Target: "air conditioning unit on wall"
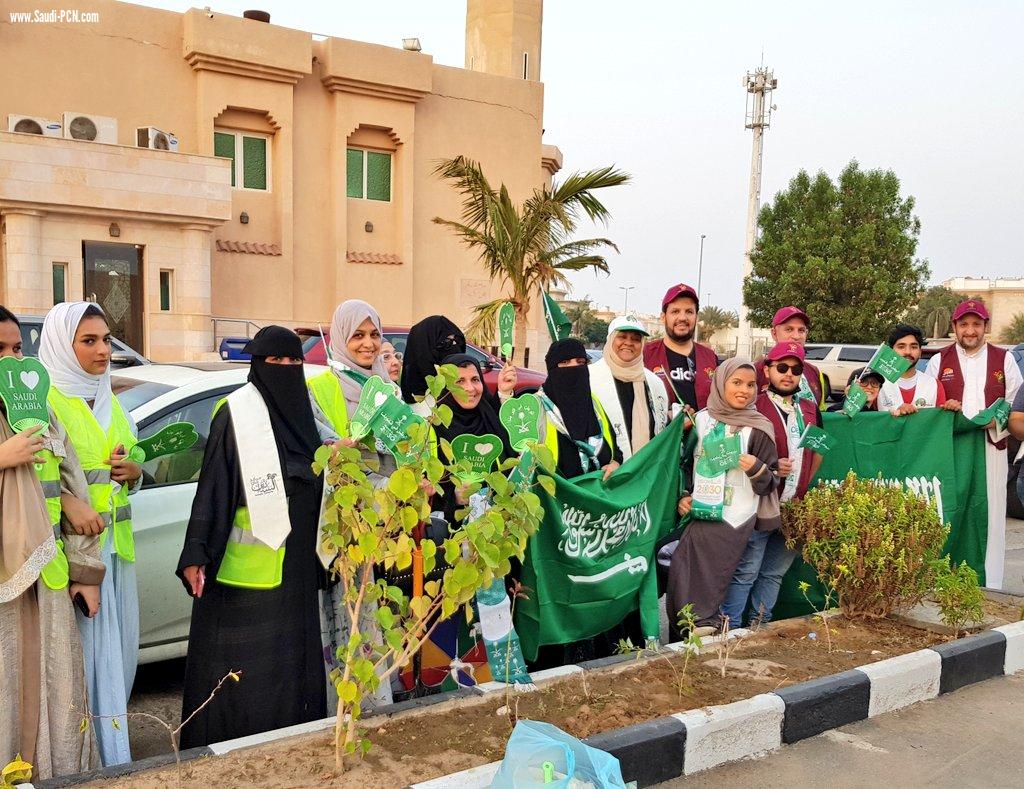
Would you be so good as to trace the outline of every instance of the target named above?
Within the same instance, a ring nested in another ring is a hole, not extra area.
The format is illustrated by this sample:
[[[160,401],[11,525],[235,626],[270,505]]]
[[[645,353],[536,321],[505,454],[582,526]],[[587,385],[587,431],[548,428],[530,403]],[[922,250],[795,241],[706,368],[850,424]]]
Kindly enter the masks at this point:
[[[8,131],[54,137],[62,137],[62,127],[60,122],[37,117],[8,114]]]
[[[138,147],[176,152],[178,151],[178,140],[173,133],[165,132],[157,128],[150,126],[145,127],[138,127],[136,130],[136,143]]]
[[[65,138],[112,144],[117,144],[117,119],[74,112],[63,112],[63,134]]]

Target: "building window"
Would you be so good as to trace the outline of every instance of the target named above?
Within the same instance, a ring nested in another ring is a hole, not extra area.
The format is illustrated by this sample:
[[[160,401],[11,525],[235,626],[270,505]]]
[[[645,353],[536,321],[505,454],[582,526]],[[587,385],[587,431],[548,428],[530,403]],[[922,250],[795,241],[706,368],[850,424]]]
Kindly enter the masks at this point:
[[[270,175],[269,136],[253,133],[214,131],[214,155],[232,160],[231,178],[232,187],[252,190],[269,191]]]
[[[62,303],[66,301],[67,293],[67,280],[68,264],[55,262],[52,266],[53,288],[53,305]]]
[[[346,166],[347,194],[348,198],[376,200],[386,202],[391,200],[392,154],[353,148],[348,148]]]
[[[159,277],[160,301],[160,311],[170,311],[172,307],[172,297],[173,285],[172,280],[173,272],[170,270],[159,270]]]

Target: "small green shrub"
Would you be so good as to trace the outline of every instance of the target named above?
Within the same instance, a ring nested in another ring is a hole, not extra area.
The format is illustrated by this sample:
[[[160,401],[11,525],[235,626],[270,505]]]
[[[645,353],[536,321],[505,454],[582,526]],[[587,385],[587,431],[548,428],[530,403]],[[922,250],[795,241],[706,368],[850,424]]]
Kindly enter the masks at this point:
[[[839,485],[821,485],[809,492],[802,500],[784,508],[784,532],[791,549],[800,546],[804,560],[816,569],[820,580],[834,591],[839,608],[849,618],[883,618],[897,609],[913,605],[934,589],[943,567],[942,551],[949,529],[942,523],[934,507],[902,486],[892,486],[879,479],[861,479],[851,472]]]
[[[944,557],[937,574],[934,586],[933,595],[940,608],[942,619],[958,635],[964,630],[966,625],[981,622],[984,617],[982,606],[984,599],[975,570],[964,562],[954,568],[950,566],[948,557]]]

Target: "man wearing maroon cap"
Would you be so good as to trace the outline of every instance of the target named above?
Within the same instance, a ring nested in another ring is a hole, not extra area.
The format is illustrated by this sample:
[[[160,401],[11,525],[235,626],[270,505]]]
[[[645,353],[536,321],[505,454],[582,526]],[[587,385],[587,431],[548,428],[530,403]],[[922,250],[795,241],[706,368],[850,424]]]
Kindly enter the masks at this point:
[[[771,332],[771,336],[775,343],[794,342],[802,348],[806,343],[810,327],[810,319],[804,311],[794,306],[787,306],[778,310],[773,317]],[[804,362],[804,387],[809,388],[820,408],[825,409],[827,392],[822,374],[810,363]],[[759,359],[755,365],[760,389],[764,391],[769,384],[763,361]]]
[[[663,381],[668,394],[670,406],[680,402],[694,412],[705,408],[711,387],[712,376],[718,365],[718,357],[710,347],[696,343],[694,338],[699,308],[698,294],[688,285],[680,284],[669,288],[662,301],[662,312],[664,327],[664,338],[649,342],[644,347],[644,366],[651,370]]]
[[[764,358],[764,369],[769,385],[758,397],[755,406],[772,424],[779,461],[776,472],[780,502],[802,498],[821,462],[820,455],[798,446],[807,425],[821,426],[820,411],[815,402],[807,398],[796,397],[805,368],[803,346],[795,341],[778,342]],[[749,610],[751,620],[769,621],[783,579],[797,553],[786,548],[785,539],[780,531],[759,532],[755,530],[750,536],[744,555],[735,571],[722,607],[723,615],[728,616],[731,627],[742,627],[744,613]]]
[[[959,401],[964,416],[972,418],[1001,397],[1011,403],[1022,382],[1021,373],[1011,355],[1004,350],[985,341],[985,334],[990,316],[982,301],[970,299],[960,303],[953,312],[952,320],[956,342],[929,360],[927,372],[942,384],[948,401]],[[984,584],[991,588],[1002,588],[1005,546],[1006,492],[1008,465],[1005,430],[1000,430],[994,420],[989,426],[989,440],[986,446],[988,517]]]

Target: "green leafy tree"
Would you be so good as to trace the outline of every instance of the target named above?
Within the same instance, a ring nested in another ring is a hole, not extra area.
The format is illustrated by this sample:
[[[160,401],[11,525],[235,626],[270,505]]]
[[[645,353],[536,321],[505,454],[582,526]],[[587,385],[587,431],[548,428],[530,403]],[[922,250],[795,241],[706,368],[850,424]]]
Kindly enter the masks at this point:
[[[590,268],[608,274],[608,263],[602,253],[605,248],[618,249],[608,238],[572,238],[582,217],[606,223],[611,214],[595,194],[599,190],[628,183],[629,174],[611,167],[573,174],[561,182],[536,190],[520,204],[513,201],[505,185],[493,188],[478,163],[461,156],[438,163],[434,173],[451,183],[463,198],[461,219],[457,221],[436,217],[433,221],[452,230],[464,245],[476,252],[491,278],[502,286],[507,295],[476,307],[474,317],[466,331],[472,340],[489,344],[493,339],[498,308],[505,301],[512,302],[516,310],[514,361],[522,363],[526,349],[526,326],[534,299],[551,286],[567,284],[566,273]]]
[[[801,170],[785,190],[762,208],[758,220],[761,234],[752,253],[752,274],[743,285],[744,299],[754,324],[767,327],[776,309],[792,303],[805,309],[814,326],[814,340],[830,342],[877,342],[904,313],[923,287],[929,272],[927,262],[914,259],[921,223],[913,213],[914,197],[901,198],[899,178],[891,171],[862,171],[855,160],[846,167],[835,182],[823,171],[812,177]]]
[[[486,484],[491,493],[490,506],[483,515],[454,525],[440,548],[430,539],[420,539],[419,526],[430,519],[432,490],[450,478],[454,483],[470,471],[468,461],[455,461],[450,444],[442,438],[435,456],[428,438],[428,425],[451,424],[451,408],[437,403],[445,389],[456,392],[457,367],[448,364],[427,378],[429,418],[408,428],[408,440],[399,442],[397,449],[405,457],[383,487],[375,486],[368,475],[375,470],[357,446],[321,447],[316,454],[314,468],[332,489],[324,507],[323,549],[336,554],[330,569],[341,588],[345,617],[352,624],[350,638],[336,651],[340,666],[331,676],[338,693],[335,741],[337,770],[344,771],[347,756],[359,756],[369,751],[370,743],[358,729],[363,700],[411,660],[439,622],[464,608],[468,617],[476,591],[509,574],[512,557],[522,560],[529,536],[536,531],[544,513],[538,496],[530,490],[534,470],[555,468],[551,451],[534,443],[526,468],[507,477],[519,461],[512,459],[462,491],[467,498]],[[374,569],[405,571],[422,562],[422,580],[443,561],[447,564],[441,580],[414,582],[412,598]],[[535,481],[553,495],[555,481],[545,473],[538,473]]]
[[[1017,313],[1012,319],[1009,325],[1004,328],[1000,336],[1000,342],[1015,345],[1020,343],[1024,343],[1024,313]]]
[[[964,297],[943,286],[931,286],[923,293],[915,306],[907,313],[906,322],[921,327],[927,336],[938,338],[947,336],[951,329],[951,317],[955,308]]]
[[[609,323],[597,317],[594,312],[592,304],[587,296],[582,299],[568,304],[564,308],[565,315],[572,323],[572,335],[577,337],[587,344],[603,344],[606,340]]]
[[[709,341],[715,333],[724,329],[738,326],[738,316],[736,312],[710,305],[701,309],[698,316],[699,338],[705,342]]]

